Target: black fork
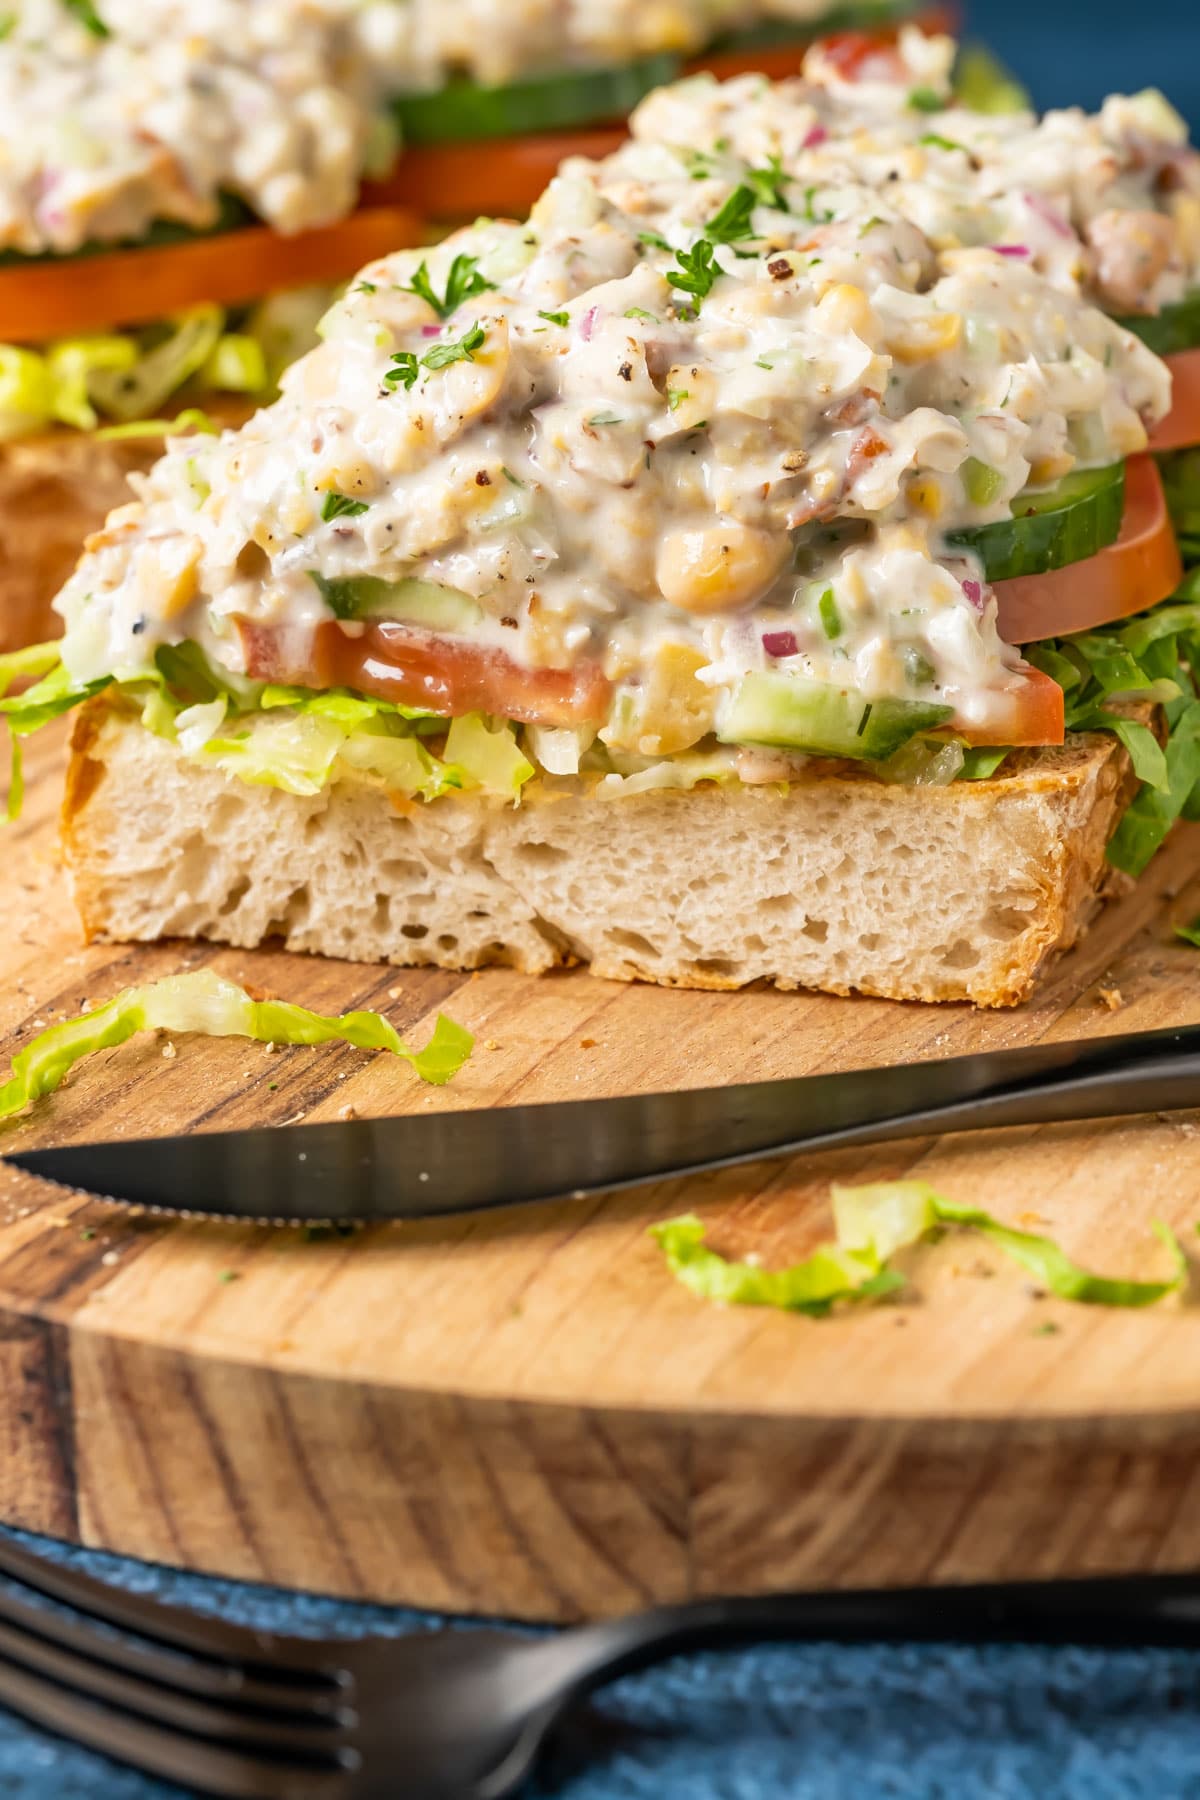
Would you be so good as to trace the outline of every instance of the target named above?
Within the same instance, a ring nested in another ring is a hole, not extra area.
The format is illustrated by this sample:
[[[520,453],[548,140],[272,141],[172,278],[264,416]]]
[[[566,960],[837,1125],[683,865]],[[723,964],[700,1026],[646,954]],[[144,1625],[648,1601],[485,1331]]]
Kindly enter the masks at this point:
[[[41,1726],[199,1793],[271,1800],[500,1800],[523,1787],[552,1728],[572,1704],[615,1678],[691,1650],[770,1640],[918,1640],[1200,1645],[1200,1576],[1164,1576],[720,1599],[660,1610],[552,1635],[524,1636],[474,1627],[389,1639],[320,1642],[245,1629],[162,1605],[46,1561],[9,1540],[0,1540],[0,1701]]]

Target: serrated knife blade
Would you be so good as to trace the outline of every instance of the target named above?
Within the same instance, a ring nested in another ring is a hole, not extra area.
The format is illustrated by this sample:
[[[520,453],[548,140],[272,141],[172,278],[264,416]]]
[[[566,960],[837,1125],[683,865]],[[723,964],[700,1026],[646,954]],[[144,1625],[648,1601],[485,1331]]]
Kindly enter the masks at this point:
[[[1200,1107],[1200,1026],[973,1055],[956,1059],[666,1093],[63,1146],[10,1153],[3,1160],[29,1173],[99,1197],[165,1211],[251,1221],[360,1221],[425,1218],[594,1193],[773,1156],[927,1134]]]

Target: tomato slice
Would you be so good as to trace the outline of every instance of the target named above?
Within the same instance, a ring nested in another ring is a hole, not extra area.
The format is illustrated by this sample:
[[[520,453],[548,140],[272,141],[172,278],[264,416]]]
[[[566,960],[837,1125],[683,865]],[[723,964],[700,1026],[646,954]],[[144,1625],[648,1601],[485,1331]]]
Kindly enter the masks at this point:
[[[799,74],[805,53],[822,35],[819,29],[806,34],[798,22],[795,40],[778,46],[738,47],[701,55],[688,65],[687,73],[710,72],[723,81],[747,73],[761,73],[774,80],[788,79]],[[870,37],[876,46],[894,44],[904,26],[913,24],[928,35],[956,34],[961,22],[961,9],[954,5],[934,5],[892,25],[882,24],[869,33],[839,33],[838,37]]]
[[[366,263],[401,247],[420,244],[427,234],[421,218],[411,210],[389,206],[364,208],[339,224],[286,238],[263,226],[221,233],[165,247],[102,252],[70,263],[57,259],[0,269],[0,342],[38,342],[62,335],[156,321],[203,301],[226,305],[254,299],[285,288],[347,279]]]
[[[1169,414],[1150,434],[1149,449],[1157,453],[1177,450],[1200,445],[1200,346],[1165,357],[1173,377],[1172,407]]]
[[[1065,737],[1065,694],[1057,682],[1040,671],[1031,668],[1024,671],[1011,687],[990,694],[988,718],[983,725],[967,725],[956,719],[950,729],[971,744],[982,746],[1032,747],[1061,744]]]
[[[999,606],[999,633],[1009,643],[1020,644],[1091,629],[1141,612],[1172,595],[1182,579],[1183,569],[1157,466],[1149,456],[1132,457],[1127,466],[1125,511],[1119,539],[1095,555],[1053,571],[998,582],[992,587]]]
[[[253,679],[313,688],[347,687],[375,697],[451,717],[477,711],[524,722],[560,727],[602,723],[608,712],[610,685],[597,663],[583,663],[570,670],[527,669],[492,647],[426,632],[397,621],[372,621],[356,636],[334,621],[322,621],[313,632],[301,635],[244,620],[237,621],[247,674]]]
[[[382,181],[364,184],[363,195],[365,203],[420,208],[428,219],[456,220],[484,215],[524,217],[549,184],[564,158],[579,155],[600,160],[619,148],[628,135],[622,125],[567,131],[556,131],[471,143],[418,146],[404,152],[393,173]]]

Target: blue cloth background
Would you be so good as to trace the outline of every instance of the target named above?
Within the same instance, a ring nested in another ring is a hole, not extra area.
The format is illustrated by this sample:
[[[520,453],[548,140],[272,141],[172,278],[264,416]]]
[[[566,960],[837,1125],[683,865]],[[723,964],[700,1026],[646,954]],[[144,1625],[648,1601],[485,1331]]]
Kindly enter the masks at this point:
[[[547,1763],[536,1793],[542,1800],[807,1800],[1116,1800],[1176,1800],[1200,1794],[1200,1653],[1069,1651],[1013,1647],[979,1650],[811,1646],[696,1658],[620,1684],[571,1722]],[[1106,92],[1152,84],[1162,87],[1200,131],[1200,0],[1154,5],[1128,0],[976,0],[967,7],[972,31],[995,47],[1030,86],[1039,106],[1099,102]],[[414,1621],[403,1614],[200,1580],[95,1554],[74,1559],[99,1574],[203,1611],[279,1629],[319,1634],[406,1630]],[[168,1789],[28,1728],[0,1712],[0,1795],[7,1800],[170,1800],[184,1791]]]
[[[1200,4],[1195,0],[962,0],[969,34],[988,43],[1014,70],[1030,90],[1039,109],[1078,103],[1094,109],[1108,93],[1158,86],[1190,120],[1194,135],[1200,135]]]

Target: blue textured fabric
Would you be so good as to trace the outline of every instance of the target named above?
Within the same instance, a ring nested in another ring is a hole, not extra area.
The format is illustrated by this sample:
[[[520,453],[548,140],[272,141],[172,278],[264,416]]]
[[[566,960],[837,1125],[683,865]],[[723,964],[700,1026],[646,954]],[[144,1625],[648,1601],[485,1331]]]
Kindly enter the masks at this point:
[[[1177,1800],[1200,1794],[1200,1654],[1162,1651],[1099,1652],[1023,1647],[980,1649],[889,1647],[848,1649],[815,1644],[694,1657],[618,1684],[569,1721],[545,1762],[531,1800],[942,1800]],[[411,1631],[429,1626],[424,1616],[197,1578],[96,1553],[77,1553],[39,1539],[21,1541],[142,1593],[256,1626],[320,1635]],[[0,1714],[0,1796],[17,1800],[177,1800],[184,1790],[154,1783]]]
[[[1158,0],[1150,5],[1133,0],[965,0],[964,8],[970,35],[990,44],[1028,86],[1039,109],[1076,104],[1094,109],[1111,92],[1132,92],[1144,86],[1159,86],[1192,123],[1193,131],[1200,131],[1200,7],[1195,0]]]

